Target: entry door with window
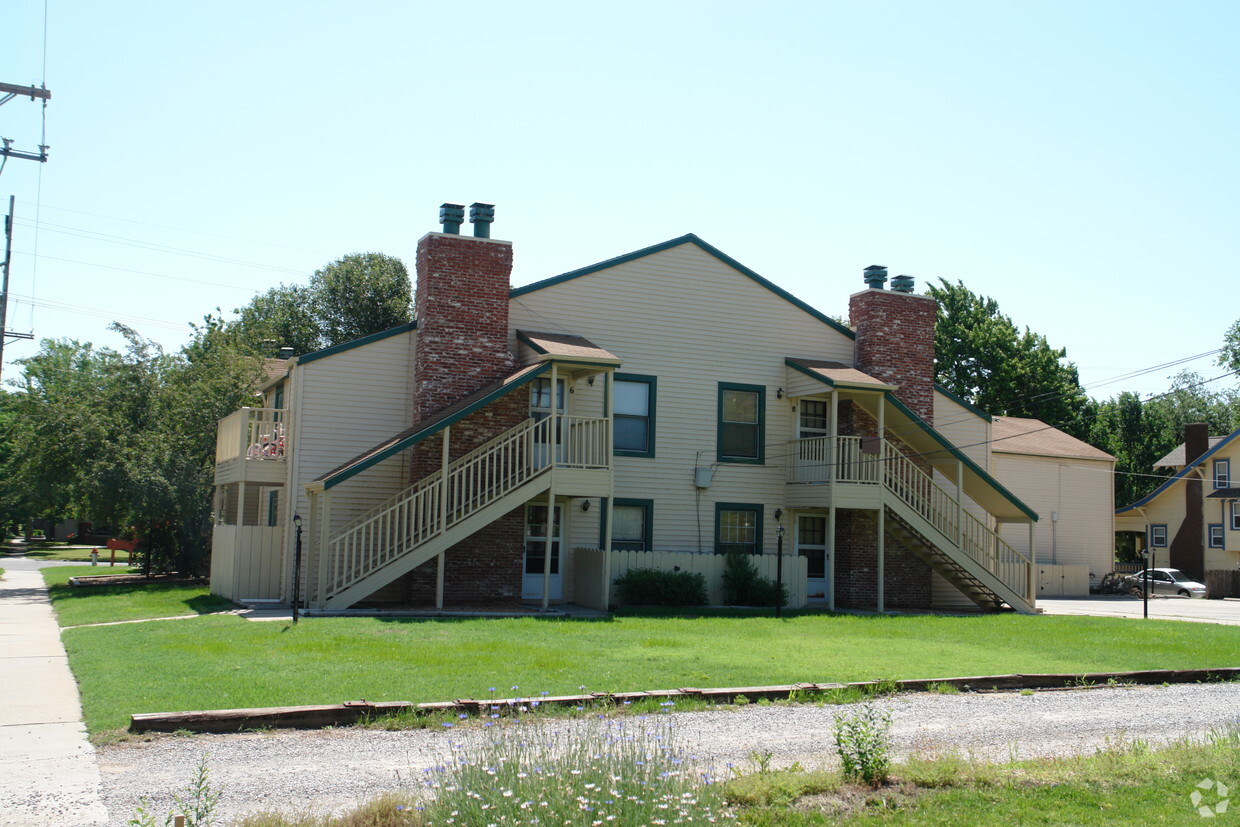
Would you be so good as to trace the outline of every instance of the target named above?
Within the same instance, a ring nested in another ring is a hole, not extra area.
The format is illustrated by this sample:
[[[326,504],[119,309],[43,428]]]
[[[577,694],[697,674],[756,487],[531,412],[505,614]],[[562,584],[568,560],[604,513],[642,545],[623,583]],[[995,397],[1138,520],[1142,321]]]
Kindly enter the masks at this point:
[[[530,416],[538,423],[552,416],[551,383],[549,378],[537,378],[531,383],[530,398]],[[533,463],[535,468],[542,468],[550,463],[551,455],[548,440],[551,435],[546,427],[536,427],[533,451]],[[557,379],[556,414],[562,417],[565,412],[565,385],[563,379]],[[557,432],[552,440],[558,447],[557,458],[563,460],[563,448],[559,435],[562,425],[562,420],[557,420]]]
[[[797,552],[807,560],[807,599],[811,601],[823,601],[827,600],[826,533],[826,518],[813,516],[800,516],[798,520],[797,533]]]
[[[522,587],[522,600],[541,600],[543,596],[544,570],[547,546],[546,542],[548,527],[547,523],[548,509],[547,505],[527,505],[526,509],[524,539],[525,548]],[[551,557],[549,597],[553,600],[562,599],[561,568],[561,506],[556,506],[554,510],[554,521],[551,546]]]
[[[830,453],[828,419],[828,402],[821,400],[801,399],[798,404],[797,481],[810,482],[824,482],[829,478],[828,468],[830,461]]]

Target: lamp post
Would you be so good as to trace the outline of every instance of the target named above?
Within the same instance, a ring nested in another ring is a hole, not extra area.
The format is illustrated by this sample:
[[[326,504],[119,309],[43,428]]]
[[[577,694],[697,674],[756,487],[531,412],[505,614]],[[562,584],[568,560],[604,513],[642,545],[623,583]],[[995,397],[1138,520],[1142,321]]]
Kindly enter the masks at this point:
[[[300,600],[300,585],[302,542],[302,519],[299,514],[295,513],[293,519],[296,531],[295,538],[294,573],[292,604],[292,621],[294,625],[298,622],[298,608]]]
[[[776,529],[777,543],[777,571],[775,597],[775,616],[778,618],[782,617],[783,590],[782,587],[782,565],[783,543],[785,533],[785,529],[781,522]],[[782,509],[777,508],[774,514],[777,522],[781,521],[782,515]]]
[[[1148,619],[1149,596],[1150,584],[1150,556],[1151,549],[1148,544],[1142,551],[1144,567],[1143,574],[1143,618]]]

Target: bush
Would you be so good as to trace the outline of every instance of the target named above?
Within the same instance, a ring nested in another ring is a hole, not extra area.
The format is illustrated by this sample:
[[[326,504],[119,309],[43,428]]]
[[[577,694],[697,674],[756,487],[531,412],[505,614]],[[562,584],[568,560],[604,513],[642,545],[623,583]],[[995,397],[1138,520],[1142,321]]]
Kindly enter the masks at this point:
[[[865,706],[854,714],[836,714],[834,732],[843,774],[850,779],[862,781],[876,787],[887,780],[890,763],[891,743],[890,733],[891,721],[889,712],[880,713],[873,706]]]
[[[730,605],[751,606],[774,606],[776,601],[776,584],[771,580],[760,577],[756,567],[748,555],[742,552],[731,552],[726,555],[723,578],[724,602]],[[786,587],[781,586],[781,603],[786,606],[788,602],[788,595]]]
[[[616,580],[617,598],[621,603],[631,605],[688,606],[705,605],[708,601],[705,577],[698,573],[670,571],[643,568],[629,570]]]

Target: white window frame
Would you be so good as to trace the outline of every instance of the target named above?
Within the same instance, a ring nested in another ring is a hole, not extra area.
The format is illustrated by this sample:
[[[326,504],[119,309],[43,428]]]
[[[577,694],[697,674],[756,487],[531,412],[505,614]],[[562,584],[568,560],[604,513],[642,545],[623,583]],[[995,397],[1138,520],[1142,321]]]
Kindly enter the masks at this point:
[[[1216,459],[1214,462],[1213,471],[1214,489],[1225,489],[1231,487],[1230,480],[1230,459]]]

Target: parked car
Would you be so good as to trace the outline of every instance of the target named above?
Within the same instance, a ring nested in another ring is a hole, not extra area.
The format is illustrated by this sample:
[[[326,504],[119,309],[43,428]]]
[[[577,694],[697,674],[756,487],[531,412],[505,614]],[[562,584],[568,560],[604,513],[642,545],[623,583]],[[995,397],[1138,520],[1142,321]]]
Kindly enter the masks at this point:
[[[1178,569],[1168,568],[1157,568],[1148,571],[1151,594],[1175,595],[1194,598],[1205,598],[1207,589],[1205,585],[1190,578]],[[1142,594],[1144,589],[1144,578],[1147,572],[1139,571],[1131,576],[1134,594]]]

